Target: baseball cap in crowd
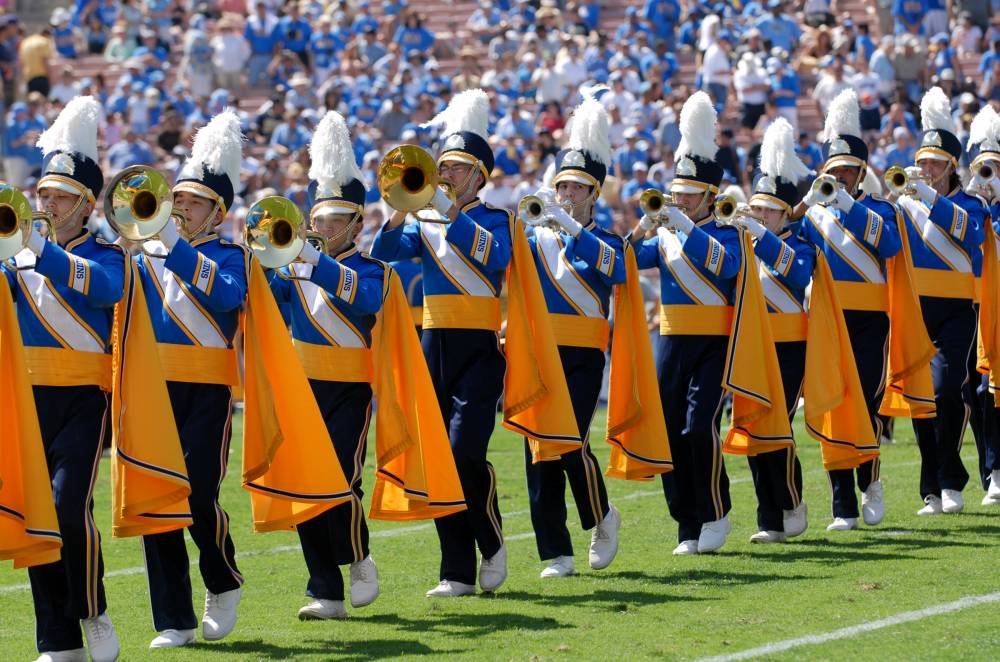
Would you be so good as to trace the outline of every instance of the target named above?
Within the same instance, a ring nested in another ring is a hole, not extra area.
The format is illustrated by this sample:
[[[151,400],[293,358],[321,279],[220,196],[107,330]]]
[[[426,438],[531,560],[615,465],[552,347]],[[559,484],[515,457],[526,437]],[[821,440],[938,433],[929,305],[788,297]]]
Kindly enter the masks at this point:
[[[766,63],[766,68],[769,73],[775,73],[782,68],[782,61],[775,57],[769,57]]]
[[[893,131],[892,135],[894,140],[903,137],[907,136],[909,133],[906,128],[901,126],[897,126]]]
[[[640,160],[633,164],[632,171],[648,171],[648,166],[645,162]]]

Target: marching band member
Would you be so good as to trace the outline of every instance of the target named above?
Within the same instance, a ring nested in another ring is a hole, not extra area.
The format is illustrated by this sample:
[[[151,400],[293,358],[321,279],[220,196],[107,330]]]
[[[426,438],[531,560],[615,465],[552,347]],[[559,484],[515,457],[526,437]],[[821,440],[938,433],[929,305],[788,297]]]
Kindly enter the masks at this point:
[[[475,593],[477,544],[482,555],[479,573],[479,587],[488,593],[497,589],[507,577],[507,563],[496,490],[496,475],[486,456],[499,398],[504,397],[504,426],[527,435],[540,456],[554,456],[581,446],[564,375],[561,371],[539,281],[522,228],[514,223],[512,213],[484,205],[477,197],[495,163],[487,138],[489,98],[483,90],[468,90],[456,96],[431,125],[444,124],[443,148],[437,162],[440,178],[454,190],[455,202],[439,188],[430,203],[442,221],[428,220],[404,224],[407,214],[396,210],[376,236],[371,254],[388,261],[421,257],[424,282],[424,315],[421,342],[449,436],[468,510],[438,518],[435,522],[442,550],[439,585],[426,593],[433,597],[454,597]],[[498,333],[501,326],[500,292],[509,266],[510,277],[505,349],[501,350]]]
[[[313,600],[298,611],[301,619],[346,618],[343,580],[339,566],[350,564],[351,604],[356,608],[371,604],[379,595],[378,572],[369,552],[369,534],[361,503],[361,483],[372,404],[371,368],[366,349],[372,345],[372,330],[382,305],[385,265],[360,252],[354,242],[363,227],[365,188],[351,148],[350,137],[342,116],[331,110],[318,125],[309,148],[312,161],[309,177],[317,184],[310,217],[311,228],[327,242],[325,254],[305,241],[299,263],[270,274],[270,286],[278,302],[290,304],[292,337],[352,491],[352,498],[296,526],[309,574],[307,593]]]
[[[807,326],[805,295],[816,263],[816,249],[799,235],[800,221],[789,222],[789,218],[801,199],[797,184],[809,174],[809,168],[795,155],[793,130],[786,120],[780,118],[767,127],[762,144],[760,158],[760,174],[755,183],[749,204],[754,217],[739,215],[736,220],[755,238],[754,252],[759,263],[758,272],[767,303],[784,392],[784,405],[790,421],[795,417],[805,377]],[[757,517],[758,531],[749,538],[752,543],[779,543],[803,533],[807,526],[807,507],[802,498],[802,471],[794,442],[776,449],[747,456],[758,501]],[[734,437],[732,433],[727,440],[727,450]]]
[[[969,378],[969,364],[977,327],[976,311],[974,307],[974,276],[982,268],[982,248],[987,211],[981,199],[962,191],[957,169],[963,146],[954,134],[949,100],[940,88],[934,87],[926,93],[920,103],[924,134],[914,159],[921,172],[899,201],[913,225],[911,249],[916,270],[918,291],[925,324],[937,350],[931,364],[937,417],[914,419],[913,427],[921,453],[920,493],[925,505],[918,513],[924,515],[960,512],[964,505],[961,493],[969,478],[960,456],[961,441],[967,417],[967,406],[963,398],[963,388]]]
[[[422,256],[424,280],[424,320],[421,341],[449,435],[469,511],[435,519],[442,552],[439,585],[427,592],[429,596],[452,597],[475,593],[477,544],[482,555],[478,581],[483,592],[497,590],[507,577],[507,562],[496,488],[496,474],[486,456],[503,387],[506,360],[499,344],[500,313],[499,296],[512,251],[509,212],[486,206],[476,196],[494,168],[494,156],[486,139],[488,98],[482,90],[470,90],[454,96],[446,112],[444,147],[438,160],[440,178],[454,187],[456,198],[454,204],[442,190],[437,192],[431,204],[450,220],[450,225],[404,224],[406,213],[395,211],[373,240],[372,256],[391,261]]]
[[[118,636],[108,614],[103,579],[104,570],[100,534],[94,520],[92,496],[110,412],[112,332],[115,305],[122,299],[125,289],[125,256],[122,250],[87,233],[86,224],[103,187],[103,174],[98,164],[97,145],[98,104],[90,97],[79,97],[70,102],[37,142],[47,156],[38,185],[38,207],[52,216],[54,236],[48,241],[33,229],[25,249],[15,257],[16,266],[5,262],[2,269],[14,298],[29,371],[62,542],[61,559],[28,568],[36,617],[36,638],[41,660],[80,660],[86,657],[80,630],[81,620],[91,659],[98,661],[116,660],[119,650]]]
[[[242,141],[238,116],[228,111],[216,116],[197,133],[189,160],[181,170],[173,192],[173,209],[185,217],[181,229],[172,219],[167,222],[156,241],[146,242],[146,250],[156,254],[136,257],[150,309],[173,410],[192,485],[191,504],[194,524],[188,529],[199,550],[199,568],[207,589],[202,624],[206,641],[220,640],[234,629],[244,579],[236,566],[234,545],[229,530],[229,517],[219,502],[219,491],[227,469],[231,434],[232,387],[241,383],[233,341],[239,327],[240,310],[247,297],[247,257],[244,248],[221,239],[216,233],[239,188]],[[166,648],[187,645],[195,640],[196,617],[193,608],[188,556],[182,530],[143,536],[143,548],[155,629],[160,633],[150,642],[150,648]]]
[[[802,202],[811,209],[802,223],[802,237],[816,246],[829,264],[843,310],[854,358],[876,439],[880,436],[878,414],[885,387],[890,317],[888,313],[890,305],[886,260],[899,253],[902,245],[895,212],[889,203],[871,198],[858,189],[867,169],[868,149],[861,137],[857,97],[853,91],[846,89],[831,102],[823,132],[825,159],[821,172],[835,177],[840,188],[827,206],[816,204],[820,195],[813,189]],[[859,513],[855,487],[855,469],[837,469],[829,472],[833,496],[833,521],[827,528],[830,532],[857,529]],[[857,484],[862,494],[862,511],[865,523],[871,525],[879,524],[884,516],[883,490],[879,475],[879,461],[876,456],[857,467]]]
[[[600,469],[588,441],[589,429],[600,396],[609,336],[608,314],[612,287],[625,282],[624,246],[621,238],[596,226],[592,214],[610,163],[607,114],[602,104],[588,95],[573,114],[568,150],[561,155],[551,187],[537,192],[544,205],[543,213],[558,223],[559,231],[539,224],[529,240],[540,277],[583,444],[582,448],[559,455],[558,459],[535,461],[529,441],[525,439],[525,461],[531,517],[540,559],[549,563],[541,572],[541,578],[571,576],[575,571],[572,542],[566,523],[565,485],[568,479],[584,531],[593,529],[588,561],[593,569],[604,569],[616,556],[621,515],[610,503]]]
[[[1000,181],[995,177],[1000,164],[1000,117],[992,107],[986,104],[971,124],[968,148],[978,147],[978,153],[971,165],[973,176],[965,190],[969,195],[984,195],[989,204],[990,216],[984,224],[982,287],[977,289],[980,299],[978,335],[979,339],[975,362],[970,370],[978,369],[982,374],[980,379],[971,379],[966,395],[973,409],[970,421],[975,437],[979,459],[980,477],[985,494],[981,505],[1000,505],[1000,421],[996,406],[996,392],[999,382],[995,370],[1000,367],[1000,343],[998,317],[1000,313],[1000,266],[998,260],[997,236],[1000,225]],[[992,177],[984,178],[983,167],[992,169]]]
[[[639,269],[659,267],[661,287],[661,322],[657,371],[674,470],[661,476],[671,516],[678,522],[678,544],[673,554],[707,553],[722,547],[731,529],[728,516],[731,505],[719,434],[727,350],[733,318],[734,286],[741,267],[741,239],[738,229],[718,223],[712,210],[724,172],[715,159],[716,111],[705,92],[696,92],[683,106],[680,121],[682,140],[677,151],[676,176],[670,187],[676,207],[667,207],[665,226],[658,228],[655,237],[640,241],[653,226],[652,220],[644,217],[631,236]]]

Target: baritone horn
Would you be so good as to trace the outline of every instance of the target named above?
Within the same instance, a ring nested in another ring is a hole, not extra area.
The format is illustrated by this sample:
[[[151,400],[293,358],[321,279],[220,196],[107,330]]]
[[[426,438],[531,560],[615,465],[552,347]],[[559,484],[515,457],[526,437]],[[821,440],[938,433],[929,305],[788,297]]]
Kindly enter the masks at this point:
[[[454,203],[456,196],[454,189],[447,183],[440,180],[435,160],[425,149],[414,145],[400,145],[387,152],[379,164],[376,179],[378,188],[383,198],[390,207],[401,212],[412,213],[421,221],[435,223],[448,224],[450,220],[441,216],[435,212],[431,214],[418,212],[427,209],[438,187],[443,188]]]
[[[129,241],[140,242],[155,238],[172,218],[177,218],[183,227],[186,220],[183,215],[173,209],[173,195],[172,190],[165,176],[154,168],[142,165],[133,165],[122,170],[110,181],[104,203],[104,212],[110,226],[121,236]]]
[[[307,231],[304,215],[292,201],[282,196],[267,196],[253,204],[247,212],[244,233],[244,242],[265,269],[279,269],[297,261],[305,242],[311,243],[322,253],[327,254],[327,246],[325,238],[318,234]],[[287,280],[309,280],[309,278],[285,274],[278,270],[278,275]]]
[[[0,182],[0,261],[6,261],[14,257],[27,246],[35,221],[41,222],[45,227],[47,240],[55,241],[55,234],[50,214],[43,212],[33,212],[27,199],[20,190],[4,182]],[[18,267],[18,270],[34,268],[30,267]]]

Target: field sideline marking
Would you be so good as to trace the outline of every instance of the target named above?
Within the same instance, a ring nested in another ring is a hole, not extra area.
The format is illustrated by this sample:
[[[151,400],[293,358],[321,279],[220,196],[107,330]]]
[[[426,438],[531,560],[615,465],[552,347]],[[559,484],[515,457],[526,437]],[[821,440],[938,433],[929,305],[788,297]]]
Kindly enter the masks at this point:
[[[816,645],[836,640],[849,638],[861,634],[901,624],[950,613],[985,604],[1000,602],[1000,591],[989,594],[963,597],[952,602],[929,606],[922,609],[900,613],[881,619],[843,628],[825,633],[784,640],[731,654],[702,658],[696,662],[730,662],[749,659],[782,652],[805,645]]]
[[[377,538],[394,537],[427,530],[433,527],[433,523],[424,524],[370,532],[370,538]],[[301,551],[300,545],[282,545],[274,547],[237,553],[235,558],[239,560],[251,557]],[[120,577],[146,573],[143,565],[110,571],[104,574],[104,580]],[[663,495],[662,490],[644,490],[617,497],[616,501],[630,500],[650,496]],[[16,592],[30,590],[30,583],[0,586],[0,595]],[[505,540],[519,540],[535,537],[531,534],[517,534],[505,536]],[[520,510],[500,515],[505,518],[518,517],[529,513],[529,510]],[[730,485],[747,483],[753,480],[749,477],[730,479]],[[898,467],[917,465],[919,460],[892,465]],[[823,471],[822,469],[813,469],[803,473],[811,474]],[[190,566],[197,566],[198,560],[192,560]]]

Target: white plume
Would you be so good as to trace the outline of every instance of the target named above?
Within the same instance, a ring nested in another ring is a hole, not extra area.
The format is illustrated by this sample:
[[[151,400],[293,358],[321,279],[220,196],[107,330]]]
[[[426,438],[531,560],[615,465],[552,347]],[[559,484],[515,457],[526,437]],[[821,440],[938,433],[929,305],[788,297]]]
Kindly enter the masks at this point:
[[[313,135],[309,149],[311,164],[309,178],[316,181],[333,183],[340,187],[355,179],[363,182],[363,177],[356,163],[348,128],[342,115],[332,109],[322,118]]]
[[[797,183],[809,175],[810,169],[802,161],[795,152],[795,140],[794,131],[790,123],[785,119],[780,117],[769,125],[765,132],[760,153],[760,169],[763,174],[773,178],[779,177],[793,183]]]
[[[831,141],[838,136],[847,135],[857,137],[861,136],[860,118],[859,117],[860,111],[857,96],[853,89],[845,89],[830,103],[822,132],[817,136],[823,141]]]
[[[607,166],[611,164],[611,148],[608,135],[609,131],[609,118],[605,107],[593,96],[587,93],[581,103],[574,111],[571,118],[570,134],[566,147],[573,150],[585,151],[595,160]]]
[[[717,114],[714,106],[709,96],[703,91],[697,91],[684,104],[681,111],[679,128],[682,137],[676,152],[676,158],[686,155],[696,156],[709,160],[713,160],[718,150],[716,142],[716,130]]]
[[[193,143],[191,156],[188,163],[192,165],[200,165],[216,173],[224,173],[228,175],[236,192],[240,190],[240,171],[244,138],[241,132],[239,117],[232,110],[226,110],[212,118],[208,124],[198,130]]]
[[[51,126],[38,137],[36,144],[46,155],[58,151],[81,154],[98,163],[97,135],[100,112],[100,104],[91,96],[78,96],[69,101]]]
[[[950,101],[941,88],[935,86],[928,90],[923,97],[920,104],[921,119],[923,131],[940,130],[954,131],[954,123],[952,117]]]
[[[447,107],[430,121],[421,126],[426,127],[444,125],[443,135],[449,135],[463,131],[475,133],[485,139],[488,139],[488,126],[489,98],[486,92],[478,88],[463,91],[455,95]]]
[[[973,146],[981,144],[988,140],[995,143],[1000,141],[1000,117],[990,104],[986,104],[978,113],[970,125],[967,149],[971,150]]]

